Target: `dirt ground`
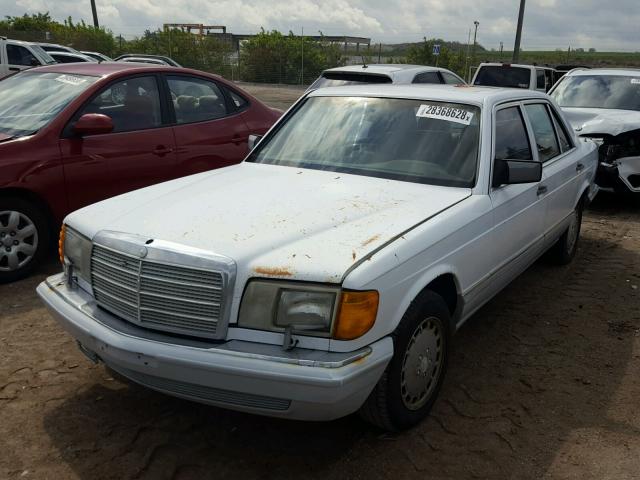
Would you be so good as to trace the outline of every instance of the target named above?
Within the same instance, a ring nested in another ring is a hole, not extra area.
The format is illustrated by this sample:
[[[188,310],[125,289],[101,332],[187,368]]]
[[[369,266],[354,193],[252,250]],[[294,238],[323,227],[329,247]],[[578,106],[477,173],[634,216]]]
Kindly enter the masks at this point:
[[[200,405],[118,382],[103,367],[92,365],[80,354],[71,338],[49,317],[33,291],[39,282],[59,269],[54,260],[30,279],[0,287],[0,478],[75,479],[318,479],[371,478],[414,479],[639,479],[640,474],[640,204],[602,193],[586,214],[579,251],[572,265],[560,268],[538,262],[474,316],[456,336],[447,378],[430,417],[411,431],[395,435],[384,434],[353,416],[329,423],[307,423],[269,419]]]

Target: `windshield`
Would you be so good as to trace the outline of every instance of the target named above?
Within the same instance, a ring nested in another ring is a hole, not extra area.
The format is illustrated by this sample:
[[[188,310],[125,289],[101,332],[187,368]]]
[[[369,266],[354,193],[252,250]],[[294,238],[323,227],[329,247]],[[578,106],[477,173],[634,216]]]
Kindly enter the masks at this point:
[[[598,108],[640,111],[640,73],[638,77],[624,76],[587,75],[571,76],[564,76],[551,95],[561,107]]]
[[[1,83],[3,93],[0,97],[0,133],[12,137],[33,134],[54,119],[62,109],[99,78],[90,76],[53,73],[25,72],[3,79]]]
[[[252,162],[347,173],[412,182],[455,187],[472,187],[475,183],[479,136],[479,108],[467,105],[420,100],[354,97],[309,97],[282,125],[277,131],[261,142],[247,160]]]
[[[530,69],[519,67],[501,66],[481,66],[474,81],[474,85],[483,86],[489,86],[513,88],[522,88],[527,89],[530,87],[531,73]]]
[[[319,88],[349,85],[368,84],[375,84],[392,83],[392,79],[385,75],[381,75],[354,73],[326,72],[313,83],[309,88],[314,90]]]
[[[31,47],[35,54],[38,58],[43,64],[53,64],[58,63],[40,46],[32,43]]]

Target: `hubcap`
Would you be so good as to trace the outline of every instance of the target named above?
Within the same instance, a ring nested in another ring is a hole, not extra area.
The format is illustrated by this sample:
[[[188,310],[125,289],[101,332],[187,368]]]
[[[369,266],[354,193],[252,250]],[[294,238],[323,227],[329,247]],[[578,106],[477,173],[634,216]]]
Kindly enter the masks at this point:
[[[26,265],[33,257],[36,252],[38,245],[38,236],[36,227],[32,220],[21,212],[13,211],[0,211],[0,272],[6,272],[18,270]]]
[[[579,230],[579,214],[578,210],[575,210],[570,224],[568,228],[567,237],[567,252],[572,252],[576,244],[578,238]]]
[[[443,334],[440,320],[434,317],[430,317],[423,320],[415,330],[408,344],[403,361],[401,376],[401,394],[403,402],[408,409],[417,410],[424,406],[428,401],[436,387],[442,370],[443,350]]]

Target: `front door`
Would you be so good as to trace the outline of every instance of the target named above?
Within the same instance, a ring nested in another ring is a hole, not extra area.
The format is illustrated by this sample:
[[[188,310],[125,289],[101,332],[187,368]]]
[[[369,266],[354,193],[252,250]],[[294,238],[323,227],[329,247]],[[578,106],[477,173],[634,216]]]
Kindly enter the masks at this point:
[[[70,208],[75,209],[123,193],[174,178],[176,174],[176,157],[173,130],[163,119],[157,79],[154,75],[129,77],[109,85],[90,100],[74,117],[65,130],[60,145],[64,166]],[[112,133],[96,135],[78,136],[73,133],[72,125],[84,113],[98,113],[110,116],[115,127]]]
[[[221,88],[212,80],[186,75],[166,75],[167,82],[175,112],[175,124],[174,128],[179,166],[184,175],[228,166],[241,162],[248,153],[248,142],[249,130],[243,118],[243,113],[234,109],[230,100],[223,93]]]
[[[545,227],[545,203],[541,183],[504,185],[489,189],[494,210],[493,253],[495,257],[494,264],[497,268],[493,281],[492,289],[500,290],[538,257],[542,253]],[[494,136],[495,140],[494,159],[528,160],[535,160],[531,147],[531,139],[527,130],[521,106],[516,103],[496,110]]]

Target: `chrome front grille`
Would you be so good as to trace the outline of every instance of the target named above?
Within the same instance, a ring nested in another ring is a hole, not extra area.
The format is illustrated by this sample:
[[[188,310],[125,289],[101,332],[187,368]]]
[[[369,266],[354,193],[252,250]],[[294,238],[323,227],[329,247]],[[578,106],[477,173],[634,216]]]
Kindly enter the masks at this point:
[[[196,267],[161,263],[154,259],[142,258],[94,243],[92,254],[91,269],[93,293],[98,305],[123,319],[148,328],[169,332],[207,338],[220,338],[219,326],[223,313],[225,278],[222,272]]]

